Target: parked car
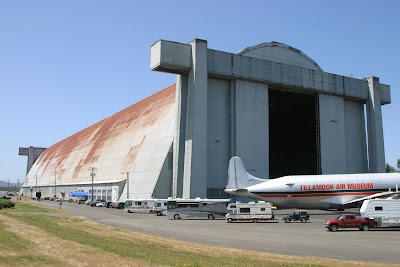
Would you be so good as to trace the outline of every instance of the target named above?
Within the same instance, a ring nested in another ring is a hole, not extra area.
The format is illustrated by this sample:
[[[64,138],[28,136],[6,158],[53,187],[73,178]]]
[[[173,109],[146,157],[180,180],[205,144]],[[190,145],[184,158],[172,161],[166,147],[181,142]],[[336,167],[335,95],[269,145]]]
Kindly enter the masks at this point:
[[[100,202],[96,202],[96,207],[105,207],[106,206],[106,202],[102,201]]]
[[[93,207],[97,206],[98,202],[99,203],[105,202],[104,203],[106,202],[103,200],[96,200],[92,202],[89,204],[92,208]]]
[[[50,200],[52,198],[48,196],[46,196],[42,198],[45,200]]]
[[[106,204],[107,209],[108,208],[112,208],[112,203],[114,202],[108,201]]]
[[[301,221],[302,223],[306,223],[309,219],[309,214],[305,211],[294,211],[293,214],[289,215],[285,215],[282,219],[283,221],[284,219],[286,223],[290,223],[292,221]]]
[[[86,199],[80,199],[76,202],[79,204],[85,204],[86,203]]]
[[[11,199],[11,197],[6,196],[2,196],[0,199]]]
[[[87,205],[89,205],[92,201],[93,200],[89,199],[84,203]]]
[[[125,207],[125,202],[116,202],[116,204],[115,208],[120,209],[124,209]]]

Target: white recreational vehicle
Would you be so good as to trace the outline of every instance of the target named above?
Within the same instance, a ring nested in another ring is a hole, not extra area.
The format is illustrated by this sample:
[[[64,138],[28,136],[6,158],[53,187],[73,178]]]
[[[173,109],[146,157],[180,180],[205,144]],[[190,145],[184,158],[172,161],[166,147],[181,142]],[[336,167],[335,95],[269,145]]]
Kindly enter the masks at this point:
[[[226,206],[232,201],[229,199],[203,199],[199,198],[191,199],[182,199],[179,198],[175,199],[169,199],[167,206],[167,214],[169,218],[179,219],[189,217],[207,217],[208,219],[212,219],[220,217],[224,217],[227,212]]]
[[[230,212],[225,215],[225,218],[229,224],[234,221],[253,221],[255,224],[257,221],[268,220],[274,220],[274,215],[272,209],[272,205],[270,202],[260,201],[257,204],[256,202],[242,203],[238,202],[229,204],[227,208]]]
[[[161,216],[163,213],[167,208],[167,199],[129,199],[125,201],[125,211],[129,213],[155,213],[158,215],[156,216]]]
[[[367,218],[374,219],[377,227],[400,227],[400,199],[372,199],[370,200],[365,200],[362,205],[360,211],[361,216]]]

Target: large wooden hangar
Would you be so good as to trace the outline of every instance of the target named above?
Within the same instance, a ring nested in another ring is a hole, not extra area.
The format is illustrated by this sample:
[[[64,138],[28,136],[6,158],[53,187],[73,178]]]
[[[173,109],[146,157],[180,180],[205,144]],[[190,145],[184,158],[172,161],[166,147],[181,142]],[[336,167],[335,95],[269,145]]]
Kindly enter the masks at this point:
[[[381,84],[378,77],[359,79],[324,72],[316,62],[299,50],[281,43],[271,42],[249,47],[235,54],[209,49],[205,40],[195,39],[188,44],[160,40],[151,47],[151,70],[177,74],[176,83],[142,100],[55,144],[44,151],[30,169],[22,186],[23,194],[28,195],[40,190],[43,195],[68,197],[70,192],[85,192],[98,198],[113,201],[123,201],[128,198],[204,197],[211,198],[227,197],[224,191],[227,179],[228,160],[234,155],[241,156],[250,174],[259,177],[272,178],[293,174],[333,174],[379,172],[385,172],[384,148],[381,106],[391,102],[390,86]]]

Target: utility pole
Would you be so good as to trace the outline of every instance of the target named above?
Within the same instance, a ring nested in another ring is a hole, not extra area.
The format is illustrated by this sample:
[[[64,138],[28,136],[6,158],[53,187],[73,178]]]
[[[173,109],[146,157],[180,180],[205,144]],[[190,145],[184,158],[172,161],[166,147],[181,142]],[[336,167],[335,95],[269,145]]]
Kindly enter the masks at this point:
[[[19,193],[20,187],[19,178],[18,181],[18,186],[17,190]]]
[[[129,199],[129,172],[127,172],[127,183],[126,181],[127,185],[127,199]]]
[[[8,181],[8,190],[7,190],[9,193],[9,178]]]
[[[95,172],[96,171],[98,170],[94,167],[90,167],[89,170],[90,171],[91,171],[90,175],[92,179],[92,187],[91,200],[94,201],[93,196],[94,198],[94,176],[96,175]]]
[[[56,198],[56,187],[57,189],[56,180],[56,171],[54,171],[55,177],[55,187],[54,198]]]
[[[36,184],[35,193],[37,193],[37,175],[35,175],[36,180]]]

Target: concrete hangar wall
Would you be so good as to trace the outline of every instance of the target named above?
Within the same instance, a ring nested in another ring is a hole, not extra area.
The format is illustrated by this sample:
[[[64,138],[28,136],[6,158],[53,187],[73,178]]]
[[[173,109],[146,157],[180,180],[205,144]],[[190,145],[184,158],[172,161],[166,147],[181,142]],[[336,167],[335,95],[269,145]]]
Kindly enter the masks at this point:
[[[245,49],[236,54],[207,49],[207,41],[196,39],[188,44],[160,40],[151,47],[151,70],[177,74],[177,83],[59,142],[46,150],[35,163],[29,172],[23,185],[25,194],[36,191],[36,180],[43,195],[63,192],[80,191],[91,193],[92,181],[89,168],[96,167],[96,175],[93,181],[95,197],[114,201],[129,198],[154,197],[224,197],[229,157],[237,155],[242,158],[248,171],[255,176],[272,178],[290,174],[314,174],[384,172],[384,153],[381,105],[390,103],[390,87],[379,83],[379,79],[375,77],[362,80],[326,73],[315,62],[300,51],[289,46],[275,42],[265,43]],[[365,119],[367,120],[368,141],[366,137]]]

